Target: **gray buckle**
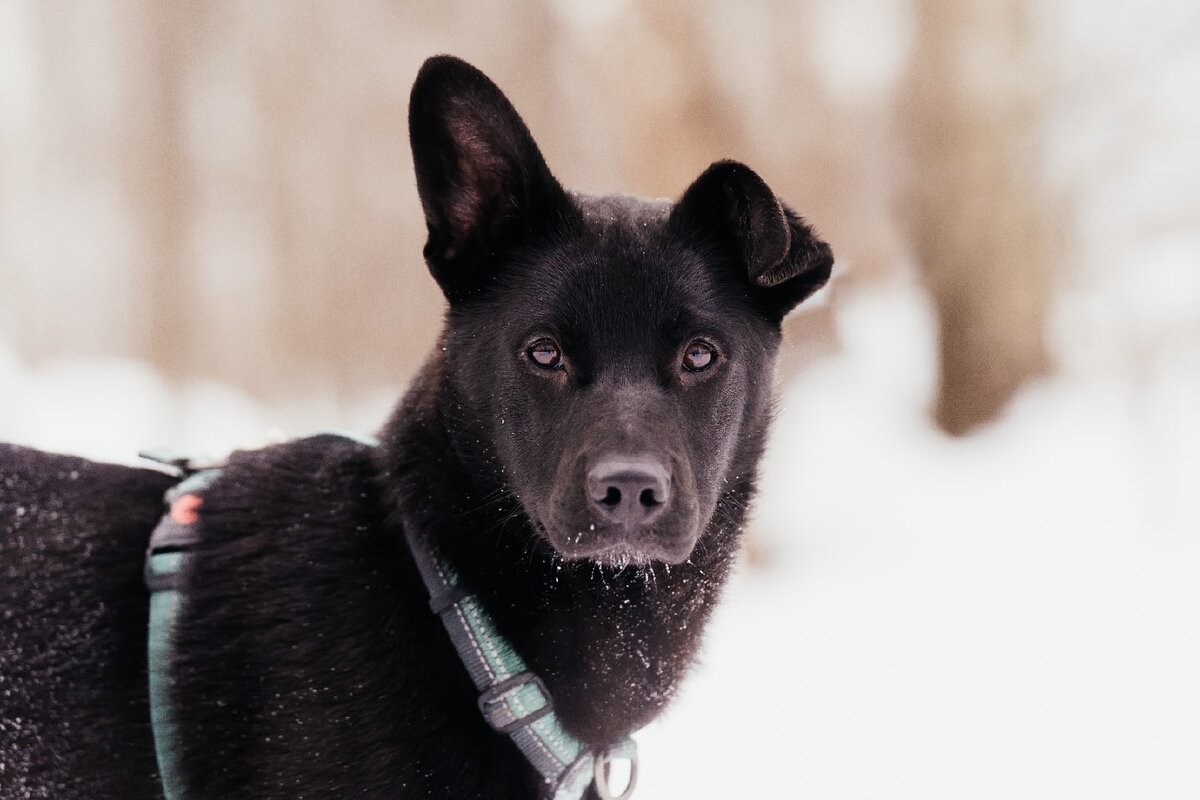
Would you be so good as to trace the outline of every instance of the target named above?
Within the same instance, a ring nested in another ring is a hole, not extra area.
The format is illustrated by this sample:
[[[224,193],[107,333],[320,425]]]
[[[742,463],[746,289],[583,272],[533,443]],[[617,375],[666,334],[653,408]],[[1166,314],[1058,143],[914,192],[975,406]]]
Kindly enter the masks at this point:
[[[530,670],[512,676],[490,687],[479,695],[477,702],[480,712],[491,727],[498,732],[508,734],[527,726],[551,713],[552,709],[551,695],[541,678]],[[505,701],[505,697],[526,684],[534,684],[545,701],[543,706],[528,714],[518,717]]]

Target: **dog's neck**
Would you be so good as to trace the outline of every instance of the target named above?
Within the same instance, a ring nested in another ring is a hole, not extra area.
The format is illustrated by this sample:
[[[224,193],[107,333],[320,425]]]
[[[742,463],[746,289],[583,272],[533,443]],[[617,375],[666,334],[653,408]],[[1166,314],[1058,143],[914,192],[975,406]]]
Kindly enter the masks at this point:
[[[566,562],[535,534],[520,504],[457,456],[443,416],[446,388],[435,363],[425,370],[385,428],[380,450],[386,490],[402,524],[411,526],[454,565],[465,585],[488,606],[501,632],[549,687],[561,722],[575,737],[594,748],[612,744],[652,720],[669,700],[697,652],[700,636],[734,561],[744,510],[752,490],[752,469],[721,497],[715,514],[688,562],[674,566],[659,563],[620,570],[588,561]]]

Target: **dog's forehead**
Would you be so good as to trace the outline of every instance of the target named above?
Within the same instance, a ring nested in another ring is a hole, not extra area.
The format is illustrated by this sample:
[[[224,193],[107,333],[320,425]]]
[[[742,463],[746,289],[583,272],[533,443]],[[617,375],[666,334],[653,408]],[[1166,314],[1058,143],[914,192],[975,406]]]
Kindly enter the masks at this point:
[[[596,197],[574,196],[583,224],[558,243],[526,273],[530,295],[525,309],[588,327],[595,334],[623,331],[634,332],[680,322],[682,318],[720,311],[721,299],[720,281],[702,246],[673,231],[668,222],[671,206],[670,201],[650,201],[620,196]]]
[[[570,244],[575,258],[583,268],[574,278],[590,286],[593,293],[608,298],[615,294],[634,302],[659,294],[673,283],[694,278],[688,275],[692,259],[668,233],[669,204],[623,197],[605,197],[581,204],[584,227]]]

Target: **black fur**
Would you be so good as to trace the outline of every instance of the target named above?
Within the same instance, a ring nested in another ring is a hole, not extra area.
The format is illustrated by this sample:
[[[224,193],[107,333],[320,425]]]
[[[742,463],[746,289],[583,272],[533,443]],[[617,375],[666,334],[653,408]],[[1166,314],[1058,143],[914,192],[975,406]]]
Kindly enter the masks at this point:
[[[674,695],[732,563],[769,421],[772,372],[783,315],[829,278],[830,249],[744,165],[721,161],[703,174],[676,204],[567,194],[555,181],[520,118],[492,82],[461,60],[440,56],[425,63],[414,87],[409,119],[418,183],[429,229],[426,260],[450,303],[442,335],[429,361],[386,426],[378,450],[325,436],[235,455],[201,506],[202,536],[179,625],[175,696],[183,733],[183,773],[196,798],[530,798],[540,782],[508,740],[487,728],[475,705],[475,691],[427,601],[402,534],[407,525],[446,554],[530,666],[544,678],[567,730],[597,748],[614,742],[651,720]],[[170,480],[165,475],[8,447],[0,459],[0,797],[159,797],[148,724],[145,676],[146,596],[140,585],[141,555]],[[598,456],[631,452],[653,458],[670,473],[671,498],[652,523],[632,530],[608,524],[582,486]],[[526,350],[538,337],[552,337],[565,356],[562,369],[541,369]],[[697,339],[715,347],[714,366],[694,373],[681,368],[682,351]]]
[[[107,465],[0,444],[0,798],[140,798],[157,796],[145,674],[147,602],[142,582],[142,561],[149,533],[161,515],[162,495],[172,480],[162,473]]]

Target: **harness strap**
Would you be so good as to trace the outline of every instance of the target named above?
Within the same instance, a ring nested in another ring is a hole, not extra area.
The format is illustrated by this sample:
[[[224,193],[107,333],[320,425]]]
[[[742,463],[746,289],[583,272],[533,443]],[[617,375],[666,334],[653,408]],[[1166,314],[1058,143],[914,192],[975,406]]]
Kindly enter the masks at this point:
[[[631,795],[636,779],[636,744],[630,737],[601,753],[592,752],[565,731],[553,710],[552,698],[541,678],[529,670],[523,659],[499,633],[493,618],[479,600],[462,588],[452,567],[430,549],[409,524],[405,526],[409,547],[431,598],[430,607],[441,619],[458,654],[480,694],[477,702],[486,722],[498,732],[509,736],[546,782],[546,797],[552,800],[579,800],[594,781],[603,800],[623,800]],[[615,796],[609,791],[607,765],[613,759],[626,759],[632,764],[626,790]]]
[[[187,793],[179,771],[179,738],[171,695],[172,690],[171,655],[174,649],[173,634],[181,602],[181,591],[191,550],[198,541],[197,511],[203,500],[202,494],[220,473],[220,469],[208,469],[188,474],[190,468],[186,464],[176,466],[186,476],[166,493],[167,511],[152,533],[146,555],[144,577],[149,592],[148,676],[151,722],[159,771],[165,800],[185,800]]]

